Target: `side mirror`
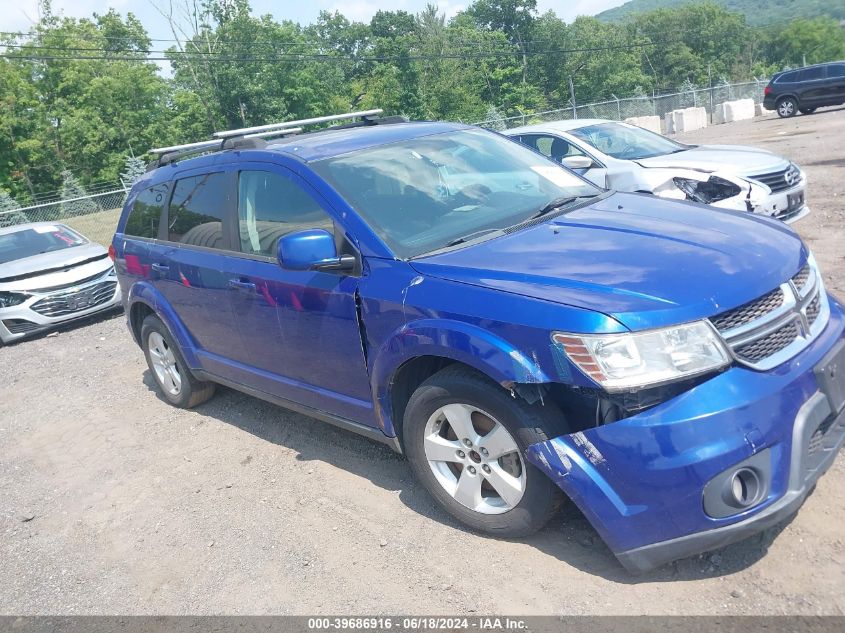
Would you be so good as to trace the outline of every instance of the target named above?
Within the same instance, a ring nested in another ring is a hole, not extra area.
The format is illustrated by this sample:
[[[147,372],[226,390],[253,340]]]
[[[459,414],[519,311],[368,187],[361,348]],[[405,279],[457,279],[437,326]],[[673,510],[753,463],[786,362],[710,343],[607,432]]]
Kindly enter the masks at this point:
[[[277,256],[281,266],[290,270],[318,270],[322,271],[337,270],[352,270],[355,265],[355,259],[352,255],[338,256],[333,235],[324,229],[309,229],[289,233],[279,238]]]
[[[581,169],[588,169],[594,166],[593,160],[587,156],[579,155],[565,156],[561,162],[564,166],[574,170]]]

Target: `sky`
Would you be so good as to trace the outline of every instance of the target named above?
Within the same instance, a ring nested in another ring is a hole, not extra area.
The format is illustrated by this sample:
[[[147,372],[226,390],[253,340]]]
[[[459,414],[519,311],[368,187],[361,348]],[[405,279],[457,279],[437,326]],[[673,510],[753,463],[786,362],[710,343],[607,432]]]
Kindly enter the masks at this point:
[[[277,20],[288,19],[304,24],[313,22],[320,10],[339,11],[348,18],[360,21],[368,21],[377,10],[405,10],[416,14],[430,1],[439,6],[440,10],[450,17],[467,6],[472,0],[311,0],[307,1],[275,0],[251,0],[250,4],[257,15],[272,14]],[[170,0],[52,0],[53,13],[62,13],[71,17],[89,17],[94,13],[106,13],[110,7],[123,14],[131,11],[141,20],[151,38],[168,38],[172,36],[167,24],[153,4],[166,9],[169,5]],[[0,0],[0,31],[27,31],[38,17],[38,0]],[[542,13],[550,9],[567,22],[582,14],[591,15],[622,4],[625,0],[538,0],[538,9]]]

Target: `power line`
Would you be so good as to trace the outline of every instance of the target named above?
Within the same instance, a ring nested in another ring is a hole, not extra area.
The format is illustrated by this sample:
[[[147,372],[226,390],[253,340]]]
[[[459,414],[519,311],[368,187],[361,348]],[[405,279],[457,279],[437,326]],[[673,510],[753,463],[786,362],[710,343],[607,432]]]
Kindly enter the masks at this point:
[[[416,54],[373,56],[348,56],[328,54],[300,53],[284,53],[262,57],[250,55],[234,56],[227,52],[142,50],[136,52],[147,57],[128,56],[126,52],[119,54],[108,54],[100,49],[50,47],[55,50],[67,50],[88,51],[101,53],[97,55],[53,55],[27,54],[25,50],[14,53],[1,53],[0,57],[12,59],[43,60],[72,60],[151,61],[173,61],[180,58],[198,60],[207,59],[225,62],[266,62],[305,61],[357,62],[410,61],[459,60],[509,56],[531,56],[555,54],[587,53],[614,50],[628,50],[635,48],[650,47],[682,41],[678,39],[653,42],[643,42],[618,45],[565,49],[529,50],[512,49],[438,54],[439,55]],[[42,49],[42,47],[17,45],[20,49]]]

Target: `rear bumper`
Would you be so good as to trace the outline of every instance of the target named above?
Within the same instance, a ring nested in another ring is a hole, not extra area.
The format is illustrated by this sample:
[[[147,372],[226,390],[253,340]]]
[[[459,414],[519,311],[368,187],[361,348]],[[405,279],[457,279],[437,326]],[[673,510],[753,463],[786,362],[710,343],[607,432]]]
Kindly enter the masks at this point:
[[[845,322],[840,305],[831,298],[831,317],[825,329],[814,342],[798,355],[767,373],[736,366],[681,395],[640,414],[609,424],[532,445],[527,451],[528,460],[548,475],[576,503],[623,565],[640,573],[673,560],[735,542],[777,523],[798,509],[817,479],[828,469],[845,439],[845,417],[842,405],[828,397],[814,370],[845,346]],[[715,518],[705,511],[705,489],[708,483],[752,459],[763,460],[767,476],[765,492],[751,508]],[[816,435],[810,448],[810,438],[818,429],[822,436]]]

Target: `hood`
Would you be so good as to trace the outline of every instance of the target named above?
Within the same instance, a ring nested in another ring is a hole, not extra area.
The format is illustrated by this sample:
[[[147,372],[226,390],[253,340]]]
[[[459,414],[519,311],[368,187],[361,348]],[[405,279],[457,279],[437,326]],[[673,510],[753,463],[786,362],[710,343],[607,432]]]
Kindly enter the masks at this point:
[[[48,287],[62,283],[71,283],[77,278],[82,279],[97,272],[108,269],[111,265],[106,249],[99,244],[87,243],[82,245],[11,261],[0,265],[0,282],[6,290],[11,285],[33,289]]]
[[[799,237],[782,223],[753,215],[702,207],[698,205],[639,195],[617,193],[533,227],[456,250],[410,261],[418,273],[605,313],[634,330],[670,325],[707,317],[742,304],[776,288],[800,269],[808,255]]]
[[[756,175],[786,169],[790,162],[768,151],[750,147],[727,145],[703,145],[676,153],[634,161],[643,167],[650,168],[688,169],[712,172],[724,172],[739,175]]]

